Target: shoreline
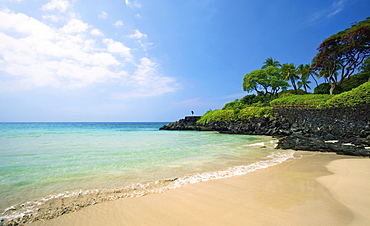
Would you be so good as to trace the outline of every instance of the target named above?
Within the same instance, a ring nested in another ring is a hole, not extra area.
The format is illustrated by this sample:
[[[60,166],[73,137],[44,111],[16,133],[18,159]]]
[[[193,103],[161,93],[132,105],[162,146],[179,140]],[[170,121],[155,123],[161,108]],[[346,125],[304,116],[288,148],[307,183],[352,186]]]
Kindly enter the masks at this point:
[[[3,225],[10,225],[27,224],[41,220],[50,220],[69,213],[79,211],[84,208],[101,203],[117,200],[143,196],[160,193],[187,185],[196,183],[242,175],[261,169],[273,166],[273,165],[280,164],[286,160],[293,157],[294,151],[279,151],[277,150],[258,161],[244,165],[231,165],[225,168],[214,171],[208,171],[168,178],[166,179],[152,180],[122,187],[70,191],[49,195],[42,198],[17,204],[5,209],[3,213]],[[244,146],[256,146],[256,148],[272,149],[275,144],[272,139],[267,143],[257,143]]]
[[[370,211],[370,199],[368,193],[370,189],[370,182],[365,179],[370,177],[370,159],[315,152],[295,151],[295,158],[291,158],[280,164],[239,176],[186,185],[176,189],[157,194],[152,194],[141,197],[121,199],[90,206],[76,212],[70,213],[48,221],[36,221],[30,225],[108,225],[249,225],[287,225],[311,225],[320,224],[343,225],[363,225],[370,223],[370,218],[363,213]],[[349,191],[345,189],[350,189],[351,196],[347,197]],[[348,178],[352,182],[345,185]]]

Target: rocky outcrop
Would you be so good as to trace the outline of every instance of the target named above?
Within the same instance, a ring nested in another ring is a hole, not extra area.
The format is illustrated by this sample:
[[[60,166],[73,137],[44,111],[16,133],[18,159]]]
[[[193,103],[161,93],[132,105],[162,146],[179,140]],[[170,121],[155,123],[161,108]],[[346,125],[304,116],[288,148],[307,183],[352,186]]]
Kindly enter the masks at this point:
[[[260,118],[253,118],[249,121],[237,122],[224,121],[220,122],[212,121],[205,125],[200,125],[195,122],[200,118],[199,116],[187,117],[176,122],[165,125],[160,129],[169,130],[187,130],[210,131],[217,131],[221,133],[256,135],[265,135],[274,136],[280,138],[278,148],[287,149],[334,152],[341,154],[365,156],[370,156],[370,150],[365,148],[370,146],[370,105],[367,104],[350,107],[343,107],[323,109],[314,109],[290,108],[274,109],[274,118],[272,119],[262,117]],[[337,139],[337,143],[332,141]]]
[[[357,143],[357,147],[355,143],[346,143],[341,140],[333,140],[325,141],[320,137],[312,136],[292,135],[283,138],[279,140],[277,148],[284,149],[289,149],[309,151],[330,152],[334,152],[338,154],[360,156],[370,156],[370,150],[365,148],[363,143]],[[369,143],[370,139],[365,142]]]

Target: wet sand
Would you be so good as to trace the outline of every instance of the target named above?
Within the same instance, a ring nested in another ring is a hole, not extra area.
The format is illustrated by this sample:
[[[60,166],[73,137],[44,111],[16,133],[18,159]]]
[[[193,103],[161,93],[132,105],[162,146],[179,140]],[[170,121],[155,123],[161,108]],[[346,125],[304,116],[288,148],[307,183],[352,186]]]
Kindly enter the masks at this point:
[[[41,221],[35,222],[31,225],[150,225],[370,225],[370,159],[309,152],[295,152],[295,159],[290,159],[279,165],[256,171],[245,175],[187,185],[174,190],[170,190],[160,194],[153,194],[142,197],[122,199],[87,207],[77,212],[67,214],[49,221]]]

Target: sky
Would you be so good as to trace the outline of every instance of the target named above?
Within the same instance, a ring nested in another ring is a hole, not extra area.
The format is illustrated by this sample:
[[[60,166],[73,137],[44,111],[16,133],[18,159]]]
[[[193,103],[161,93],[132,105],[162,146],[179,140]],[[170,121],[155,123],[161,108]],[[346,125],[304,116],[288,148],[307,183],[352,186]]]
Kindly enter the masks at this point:
[[[0,122],[148,122],[172,122],[191,114],[202,115],[208,110],[221,109],[224,104],[247,95],[242,88],[243,75],[260,68],[265,60],[271,57],[283,63],[305,64],[310,62],[317,52],[317,48],[324,39],[370,16],[370,0],[225,0],[62,0],[0,0]]]

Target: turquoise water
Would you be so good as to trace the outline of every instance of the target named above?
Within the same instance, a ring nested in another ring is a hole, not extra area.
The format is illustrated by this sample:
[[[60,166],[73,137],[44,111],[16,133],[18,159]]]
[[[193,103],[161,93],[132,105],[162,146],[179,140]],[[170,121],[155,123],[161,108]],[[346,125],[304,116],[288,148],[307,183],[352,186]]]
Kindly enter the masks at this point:
[[[172,187],[177,187],[185,184],[247,173],[247,172],[277,164],[292,156],[291,152],[268,148],[274,145],[271,137],[218,134],[214,132],[182,131],[163,131],[158,129],[166,123],[0,123],[0,213],[6,209],[17,204],[43,200],[51,195],[62,194],[78,190],[83,191],[118,188],[150,182],[176,178],[176,182]],[[264,145],[268,147],[259,149],[258,145]],[[4,212],[3,217],[8,215]]]

